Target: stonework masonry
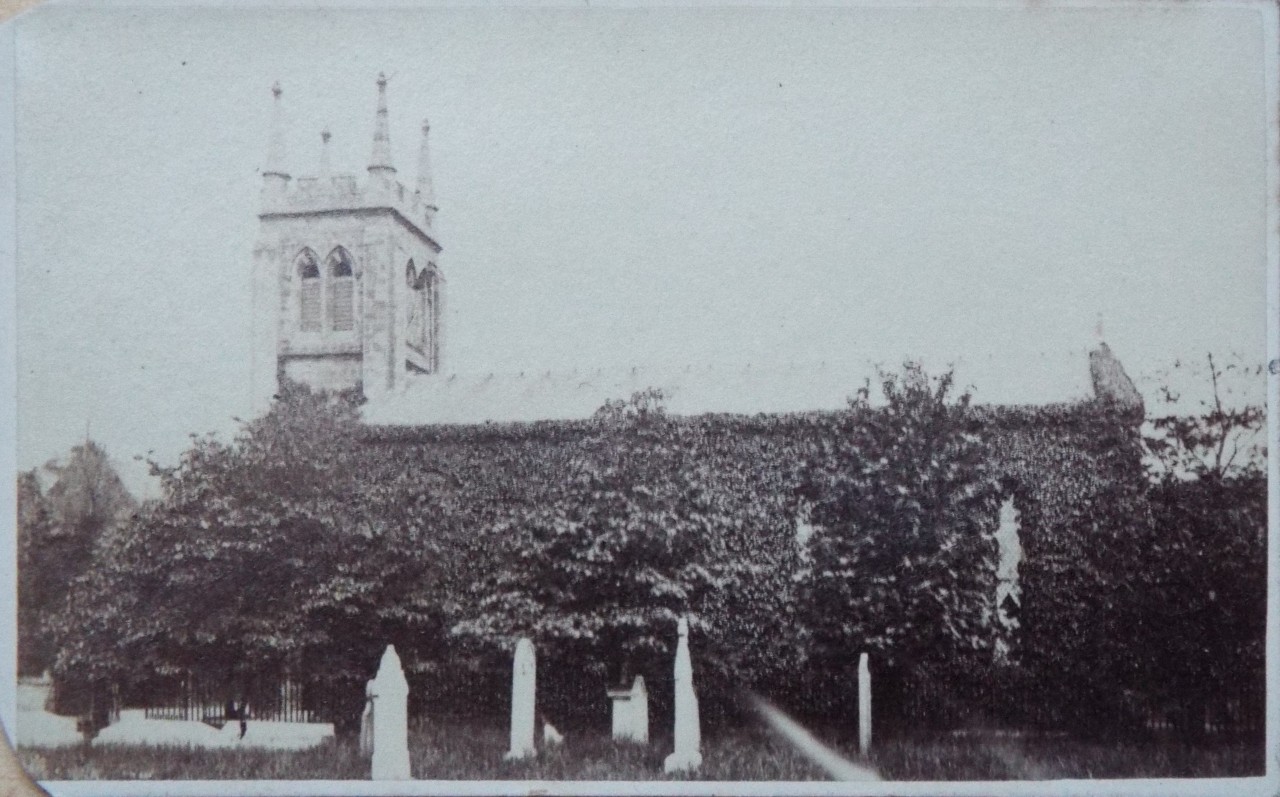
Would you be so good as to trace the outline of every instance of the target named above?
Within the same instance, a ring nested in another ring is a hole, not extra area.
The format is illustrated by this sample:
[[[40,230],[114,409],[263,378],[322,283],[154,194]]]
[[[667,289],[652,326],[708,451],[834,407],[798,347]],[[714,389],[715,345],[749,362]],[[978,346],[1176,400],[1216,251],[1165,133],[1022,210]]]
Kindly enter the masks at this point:
[[[259,405],[271,399],[282,377],[324,390],[362,389],[370,397],[401,388],[411,373],[430,374],[440,371],[445,278],[438,265],[441,248],[432,231],[435,208],[427,150],[428,126],[424,123],[418,180],[413,188],[398,181],[389,153],[385,78],[379,77],[373,153],[366,177],[328,173],[328,130],[323,133],[319,175],[294,179],[284,165],[280,88],[274,88],[276,112],[264,175],[259,234],[254,253],[254,395]]]

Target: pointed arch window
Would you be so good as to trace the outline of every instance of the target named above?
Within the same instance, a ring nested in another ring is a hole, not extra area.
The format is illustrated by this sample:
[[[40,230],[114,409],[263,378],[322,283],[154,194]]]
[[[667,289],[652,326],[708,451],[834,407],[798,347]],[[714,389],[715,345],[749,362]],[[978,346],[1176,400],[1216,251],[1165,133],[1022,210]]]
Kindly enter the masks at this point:
[[[422,342],[421,330],[422,326],[422,311],[420,296],[420,279],[414,262],[411,258],[406,265],[406,285],[409,291],[406,303],[406,320],[405,333],[408,344],[415,348],[421,348]]]
[[[1005,627],[1017,627],[1017,613],[1021,603],[1021,587],[1019,577],[1019,567],[1024,557],[1021,541],[1021,521],[1014,497],[1008,494],[1000,504],[997,529],[995,536],[998,552],[996,603],[998,620]]]
[[[422,288],[420,293],[422,304],[422,335],[423,347],[429,369],[434,373],[439,369],[439,340],[440,324],[439,313],[440,309],[438,280],[434,268],[429,266],[420,277]]]
[[[354,288],[353,261],[349,253],[340,245],[330,253],[326,261],[326,269],[329,285],[327,315],[330,329],[337,331],[349,331],[354,329]]]
[[[301,330],[311,332],[320,331],[322,323],[321,309],[322,305],[322,285],[318,260],[314,252],[308,248],[304,248],[295,258],[295,268],[300,281],[299,300],[299,326]]]

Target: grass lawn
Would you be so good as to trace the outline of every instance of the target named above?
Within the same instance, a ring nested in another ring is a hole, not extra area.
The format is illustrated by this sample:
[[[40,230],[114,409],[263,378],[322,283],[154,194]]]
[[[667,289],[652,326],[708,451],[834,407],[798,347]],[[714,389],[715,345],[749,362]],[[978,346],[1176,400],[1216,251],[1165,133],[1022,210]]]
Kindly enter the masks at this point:
[[[880,741],[867,761],[850,754],[852,760],[872,766],[888,780],[981,780],[1152,777],[1234,777],[1264,774],[1263,745],[1230,744],[1190,748],[1174,743],[1091,743],[1066,739],[944,736],[928,739]],[[58,749],[20,748],[17,755],[28,773],[38,780],[117,779],[183,780],[188,779],[366,779],[369,774],[369,757],[360,754],[354,740],[331,740],[309,751],[216,750],[110,745]],[[503,762],[508,740],[505,729],[474,723],[440,723],[416,727],[409,736],[413,777],[424,779],[572,780],[663,780],[662,761],[671,748],[670,737],[656,737],[649,746],[613,743],[606,735],[568,734],[564,745],[524,762]],[[704,780],[822,780],[826,775],[763,727],[746,727],[704,738],[704,765],[694,777]]]
[[[1109,778],[1247,777],[1265,775],[1264,744],[1227,743],[1190,747],[1174,741],[1128,742],[1090,742],[1067,738],[942,736],[930,739],[887,740],[874,747],[869,762],[885,780],[1035,780]]]

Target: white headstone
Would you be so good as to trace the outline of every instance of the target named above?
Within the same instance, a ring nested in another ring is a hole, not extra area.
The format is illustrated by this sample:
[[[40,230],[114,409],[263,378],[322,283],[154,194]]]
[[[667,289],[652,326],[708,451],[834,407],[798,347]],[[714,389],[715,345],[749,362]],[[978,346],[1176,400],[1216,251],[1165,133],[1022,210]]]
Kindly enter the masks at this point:
[[[688,642],[688,624],[686,618],[680,618],[678,625],[678,645],[675,659],[674,678],[675,723],[674,730],[674,752],[665,759],[664,770],[669,773],[700,768],[702,760],[700,749],[700,725],[698,703],[693,683],[692,665]]]
[[[556,746],[564,742],[564,735],[549,722],[544,722],[543,727],[543,739],[544,747]]]
[[[649,740],[649,718],[647,690],[642,676],[636,676],[630,689],[609,690],[608,695],[612,702],[612,735],[614,740],[632,741],[647,744]]]
[[[366,685],[366,702],[361,716],[360,737],[360,752],[368,755],[373,749],[373,710],[374,702],[372,698],[374,681],[370,680]]]
[[[866,755],[870,749],[872,736],[871,678],[869,670],[869,663],[868,654],[864,652],[860,654],[858,669],[858,706],[859,728],[859,748],[861,753]]]
[[[388,645],[382,657],[377,675],[370,685],[370,692],[374,705],[372,712],[373,739],[372,780],[411,780],[407,735],[407,708],[408,686],[397,654],[393,645]]]
[[[510,749],[506,754],[506,759],[520,759],[536,755],[535,738],[536,703],[536,658],[533,643],[527,638],[521,638],[516,646],[513,665],[510,744]]]

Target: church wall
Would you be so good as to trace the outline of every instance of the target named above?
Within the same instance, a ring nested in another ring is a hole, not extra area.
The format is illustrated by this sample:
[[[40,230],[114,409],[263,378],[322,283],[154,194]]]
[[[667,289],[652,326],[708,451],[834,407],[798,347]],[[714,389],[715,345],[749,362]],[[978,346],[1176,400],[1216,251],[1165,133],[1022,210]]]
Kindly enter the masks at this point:
[[[1095,400],[1076,404],[1041,407],[975,407],[971,412],[971,428],[988,450],[987,475],[997,482],[1029,523],[1046,533],[1061,534],[1095,497],[1115,489],[1118,474],[1141,477],[1140,465],[1129,445],[1135,440],[1141,417]],[[479,481],[494,479],[512,484],[564,479],[564,468],[580,456],[585,440],[601,434],[595,421],[586,420],[476,425],[406,426],[367,426],[363,437],[379,460],[407,470],[410,481],[418,469],[425,485],[440,471]],[[825,443],[841,435],[845,424],[858,421],[847,411],[768,415],[705,415],[670,419],[673,438],[687,441],[689,467],[706,464],[740,473],[733,479],[741,489],[769,491],[792,497],[805,462],[818,455]],[[1040,533],[1024,527],[1024,533]]]
[[[296,357],[288,359],[281,364],[282,375],[289,380],[306,384],[318,384],[338,386],[358,384],[362,380],[361,360],[355,355],[344,357],[331,355],[322,357]]]
[[[406,262],[429,263],[436,259],[432,248],[385,209],[265,217],[255,255],[255,314],[263,328],[275,326],[275,354],[258,353],[268,330],[255,331],[255,358],[264,361],[261,367],[255,362],[255,371],[266,371],[268,361],[274,378],[277,358],[280,373],[316,388],[341,391],[362,384],[370,394],[403,387],[405,376],[407,303],[410,299],[404,277]],[[307,247],[315,253],[323,272],[328,254],[341,245],[354,259],[354,329],[347,331],[328,330],[326,322],[320,331],[302,330],[300,323],[301,279],[297,271],[296,256]],[[276,301],[269,306],[261,294],[274,292]],[[256,374],[255,383],[266,383],[266,374]],[[254,389],[260,394],[275,388],[264,385]],[[261,272],[273,272],[274,283]]]

